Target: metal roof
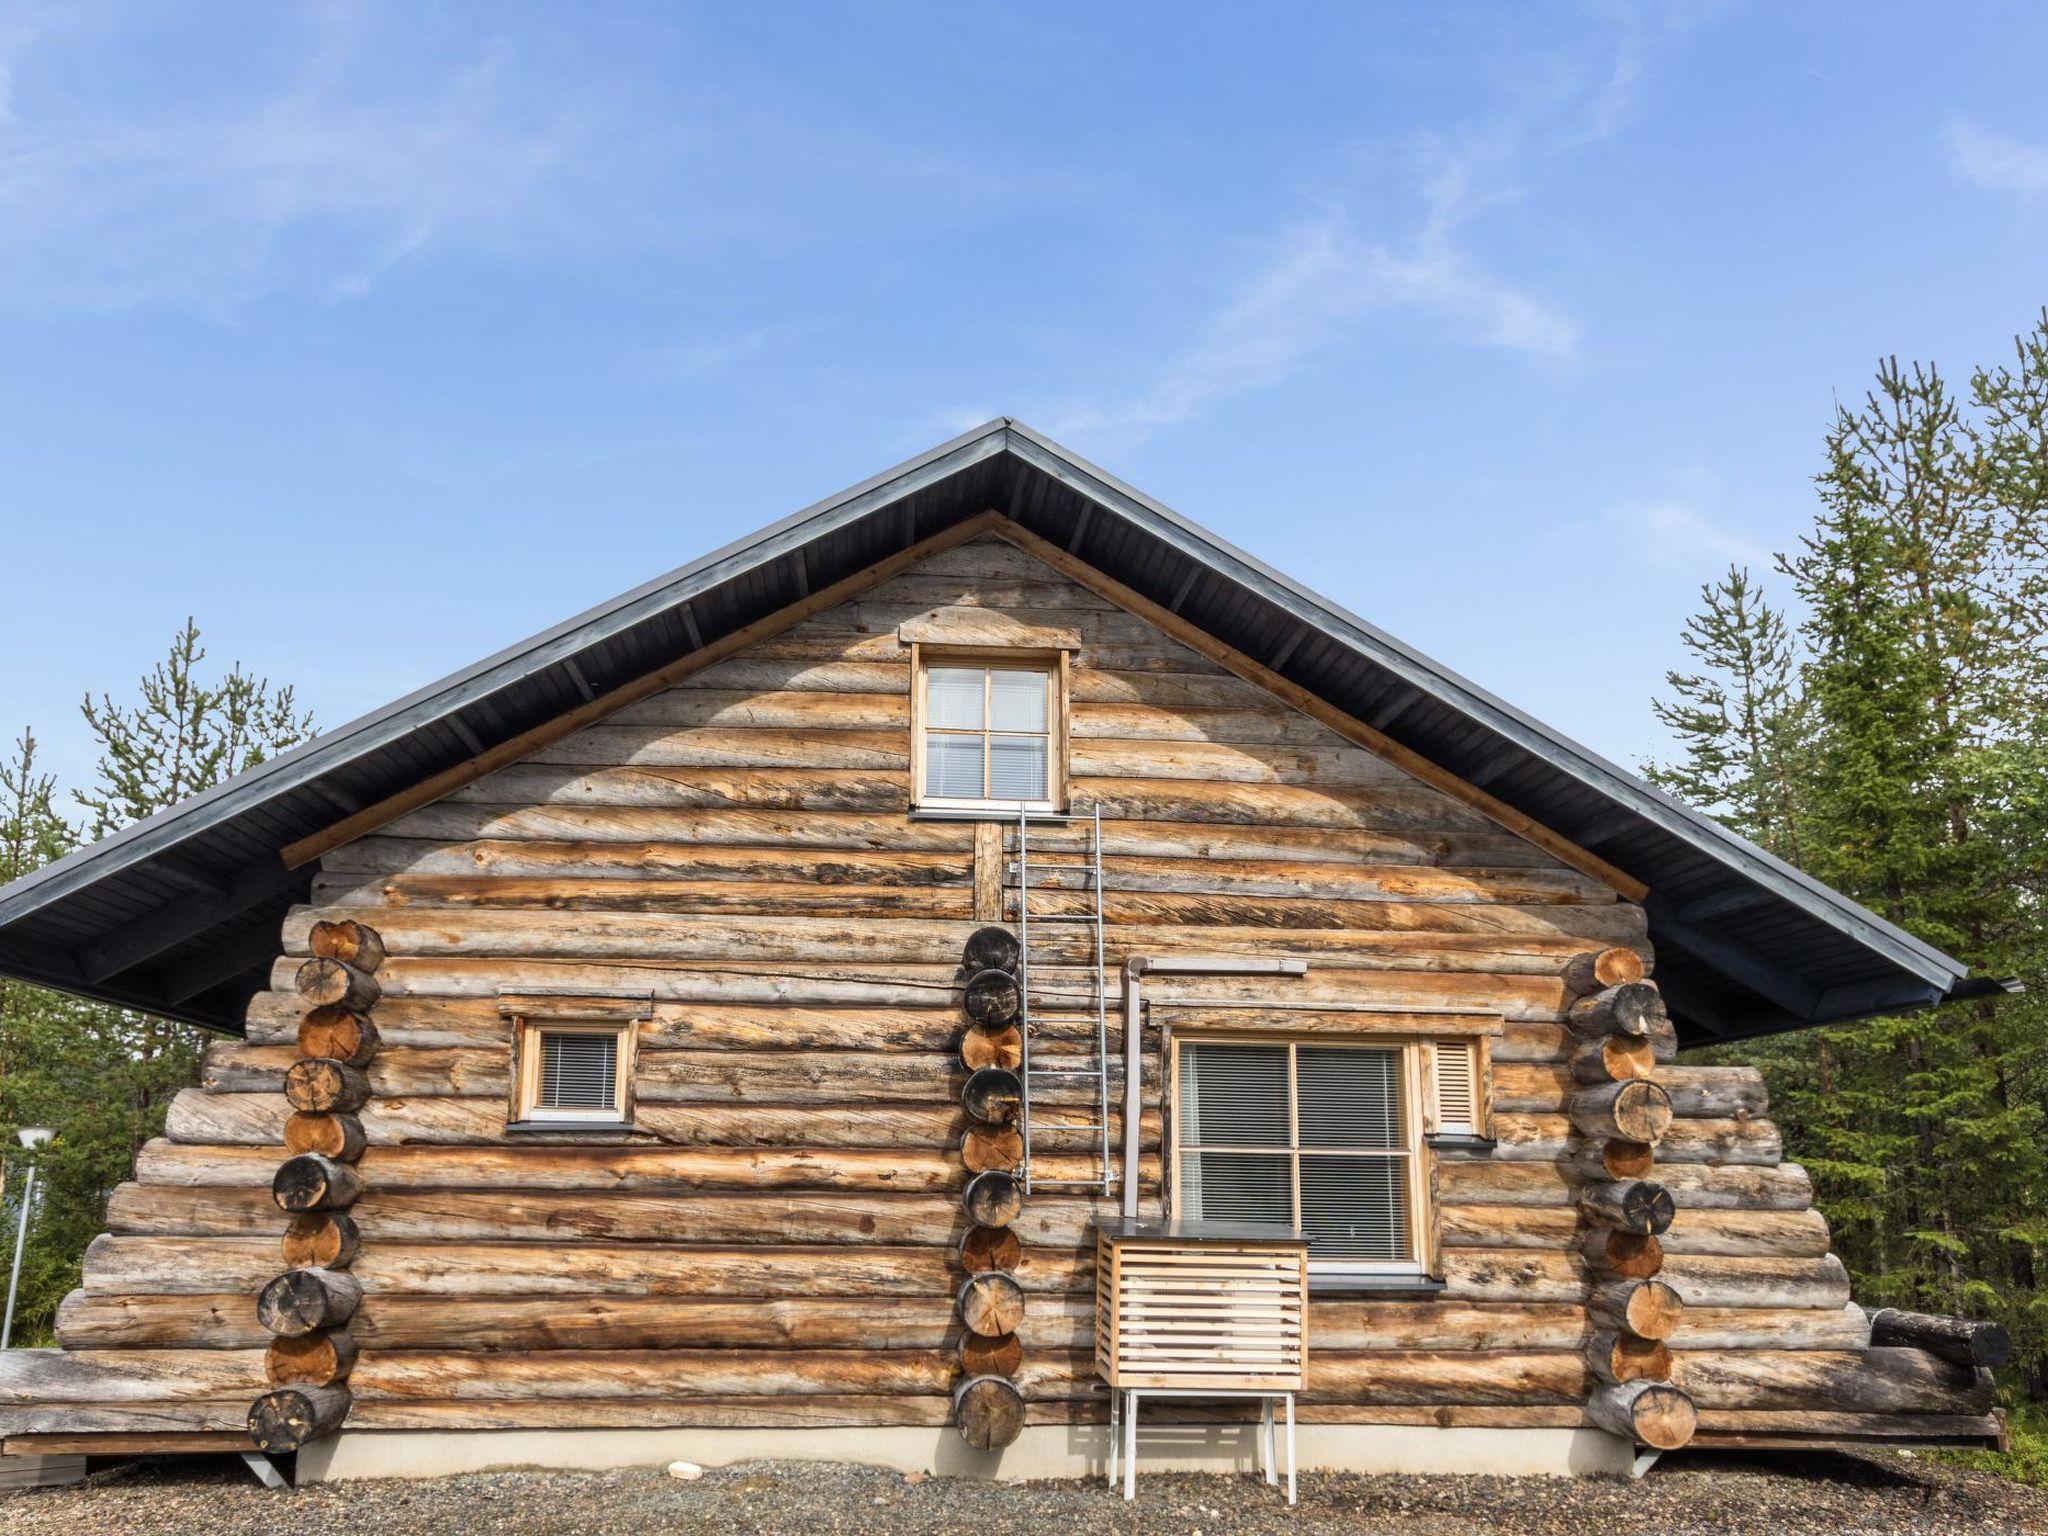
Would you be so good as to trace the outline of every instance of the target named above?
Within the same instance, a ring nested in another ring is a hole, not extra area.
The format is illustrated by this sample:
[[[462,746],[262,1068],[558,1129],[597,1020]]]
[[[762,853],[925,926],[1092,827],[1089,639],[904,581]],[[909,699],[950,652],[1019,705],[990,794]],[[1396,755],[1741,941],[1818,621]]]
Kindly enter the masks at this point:
[[[1834,1022],[2001,989],[1943,954],[1013,420],[1002,417],[465,669],[0,889],[0,973],[218,1028],[238,1029],[248,998],[265,985],[284,912],[306,896],[313,868],[285,869],[279,850],[986,510],[996,511],[1642,881],[1662,986],[1687,1044]]]

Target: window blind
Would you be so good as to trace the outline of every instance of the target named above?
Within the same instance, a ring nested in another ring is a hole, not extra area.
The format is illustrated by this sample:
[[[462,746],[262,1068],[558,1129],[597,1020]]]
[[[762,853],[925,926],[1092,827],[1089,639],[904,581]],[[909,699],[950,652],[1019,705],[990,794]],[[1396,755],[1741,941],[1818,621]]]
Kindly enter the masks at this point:
[[[538,1106],[550,1109],[610,1110],[617,1107],[618,1036],[610,1032],[542,1031],[541,1036],[542,1065]]]
[[[1176,1115],[1179,1208],[1190,1218],[1276,1222],[1294,1226],[1310,1240],[1312,1260],[1356,1264],[1407,1264],[1414,1256],[1409,1188],[1414,1127],[1404,1101],[1404,1048],[1188,1041],[1179,1046]]]

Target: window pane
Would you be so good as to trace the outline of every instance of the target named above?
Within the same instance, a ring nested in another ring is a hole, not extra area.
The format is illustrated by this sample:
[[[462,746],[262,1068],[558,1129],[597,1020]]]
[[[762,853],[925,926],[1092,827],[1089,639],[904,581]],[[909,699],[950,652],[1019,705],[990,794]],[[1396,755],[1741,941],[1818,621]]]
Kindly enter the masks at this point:
[[[978,800],[984,797],[982,766],[983,742],[979,736],[955,736],[931,734],[926,737],[926,793],[935,797]]]
[[[928,725],[950,728],[979,729],[983,724],[983,670],[979,668],[934,667],[928,669],[928,686],[926,721]]]
[[[1299,1051],[1298,1109],[1300,1144],[1304,1147],[1403,1148],[1399,1087],[1399,1051],[1391,1049],[1357,1049],[1302,1046]]]
[[[1292,1228],[1293,1221],[1289,1155],[1281,1154],[1202,1151],[1182,1153],[1180,1189],[1182,1211],[1188,1218],[1275,1222]]]
[[[1047,774],[1048,744],[1044,737],[989,737],[989,797],[998,800],[1043,800],[1048,798]]]
[[[1047,728],[1047,674],[1040,671],[995,670],[991,672],[990,727],[997,730],[1032,732],[1045,732]]]
[[[542,1032],[541,1108],[611,1109],[615,1107],[618,1040],[614,1033]]]
[[[1287,1049],[1283,1046],[1240,1046],[1189,1042],[1179,1054],[1179,1142],[1184,1146],[1245,1146],[1286,1147],[1290,1144],[1287,1101]]]
[[[1409,1225],[1405,1157],[1369,1156],[1303,1155],[1300,1163],[1302,1232],[1310,1241],[1312,1258],[1399,1262],[1410,1258],[1408,1231]]]

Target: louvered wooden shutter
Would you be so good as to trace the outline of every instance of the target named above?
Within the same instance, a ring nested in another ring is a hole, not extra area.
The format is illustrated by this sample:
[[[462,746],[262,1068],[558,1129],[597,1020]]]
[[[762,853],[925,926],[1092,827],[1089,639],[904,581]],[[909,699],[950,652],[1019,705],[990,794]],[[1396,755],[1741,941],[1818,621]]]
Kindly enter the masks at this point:
[[[1474,1045],[1464,1041],[1441,1041],[1434,1046],[1434,1088],[1437,1130],[1441,1135],[1479,1135],[1479,1090]]]
[[[612,1032],[542,1031],[541,1038],[542,1055],[539,1106],[548,1109],[610,1110],[616,1107],[618,1067],[618,1036]]]

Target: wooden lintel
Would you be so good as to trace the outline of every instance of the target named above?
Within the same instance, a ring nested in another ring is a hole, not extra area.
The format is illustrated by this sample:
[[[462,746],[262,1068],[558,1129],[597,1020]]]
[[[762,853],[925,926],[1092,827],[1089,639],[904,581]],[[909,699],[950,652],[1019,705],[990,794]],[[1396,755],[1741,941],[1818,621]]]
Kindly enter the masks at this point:
[[[994,511],[975,515],[850,576],[812,593],[809,597],[703,645],[684,656],[528,730],[281,849],[280,857],[287,868],[298,868],[400,816],[518,760],[759,641],[769,638],[894,576],[934,554],[974,538],[1003,521]],[[694,634],[696,628],[686,606],[682,615]]]
[[[1640,902],[1648,895],[1648,886],[1582,847],[1332,705],[1007,518],[995,517],[990,526],[992,532],[1235,674],[1267,690],[1346,739],[1370,751],[1556,857],[1564,864],[1604,883],[1628,900]]]

